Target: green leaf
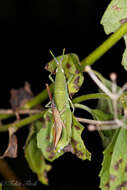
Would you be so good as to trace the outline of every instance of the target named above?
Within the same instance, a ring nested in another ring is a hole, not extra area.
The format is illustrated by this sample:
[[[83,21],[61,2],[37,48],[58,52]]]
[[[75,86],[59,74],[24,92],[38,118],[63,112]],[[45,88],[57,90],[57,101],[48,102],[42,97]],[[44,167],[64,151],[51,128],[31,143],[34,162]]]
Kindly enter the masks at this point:
[[[93,117],[95,120],[104,121],[112,120],[113,119],[113,115],[111,114],[105,113],[104,111],[97,109],[93,109],[92,112]],[[102,141],[103,146],[106,147],[109,143],[112,138],[113,135],[115,131],[114,130],[110,130],[102,131],[104,130],[100,131],[100,130],[98,131]],[[103,129],[103,126],[102,127]]]
[[[52,115],[48,110],[47,112],[44,116],[45,122],[45,127],[44,127],[38,132],[37,137],[37,145],[46,159],[50,161],[53,161],[58,158],[66,152],[71,152],[81,159],[85,160],[86,159],[90,160],[90,154],[86,148],[81,137],[82,132],[84,128],[76,119],[73,115],[72,135],[72,136],[70,140],[67,145],[63,147],[63,145],[62,136],[60,140],[61,148],[59,151],[53,149],[52,135],[53,119]],[[63,130],[65,130],[64,127]]]
[[[84,105],[80,104],[75,104],[75,107],[78,108],[82,109],[86,111],[92,115],[95,120],[104,121],[111,120],[113,119],[113,115],[111,114],[106,113],[100,109],[92,109]],[[101,137],[104,142],[103,141],[105,147],[110,139],[108,141],[107,136],[108,138],[113,136],[112,135],[113,130],[112,133],[109,129],[109,131],[103,131],[105,132],[98,130],[100,131],[98,131]],[[103,134],[104,132],[105,136]]]
[[[94,119],[102,121],[105,121],[113,119],[113,115],[105,113],[104,111],[97,109],[92,109],[92,114],[94,118]]]
[[[103,76],[102,74],[97,71],[94,70],[94,72],[103,84],[111,91],[112,89],[112,82],[104,77]],[[118,87],[118,89],[119,89],[119,88]]]
[[[104,190],[110,189],[111,190],[126,190],[127,188],[127,147],[127,130],[126,130],[122,128],[119,130],[117,130],[115,135],[111,143],[104,152],[104,160],[102,165],[102,169],[100,173],[101,180],[100,187]]]
[[[46,163],[44,159],[43,155],[41,151],[37,146],[36,134],[35,132],[32,136],[31,134],[31,139],[29,136],[29,140],[28,140],[26,145],[25,148],[25,157],[29,165],[33,172],[35,172],[37,174],[38,178],[40,181],[41,182],[46,185],[48,184],[47,172],[51,169],[51,166],[47,164]],[[37,130],[38,132],[39,128],[42,128],[42,123],[37,121],[37,122],[38,123],[34,122],[35,131]]]
[[[126,190],[127,188],[127,130],[126,130],[122,128],[121,129],[117,138],[116,141],[112,156],[112,158],[110,168],[110,179],[113,175],[114,176],[114,180],[110,180],[110,185],[111,189],[117,189],[121,187],[122,190]]]
[[[120,27],[121,23],[120,21],[123,19],[127,18],[127,1],[125,0],[112,0],[106,10],[102,18],[101,23],[104,27],[104,29],[106,33],[107,34],[111,34],[109,33],[114,32]]]
[[[99,173],[100,179],[100,186],[101,190],[106,190],[110,189],[109,186],[110,188],[109,177],[110,179],[110,174],[109,170],[111,162],[113,150],[114,150],[115,143],[119,132],[119,131],[118,129],[115,133],[115,134],[112,139],[110,143],[106,149],[105,150],[103,154],[104,154],[103,162],[102,164],[102,168],[100,174]]]
[[[125,43],[126,48],[123,54],[122,64],[124,67],[126,71],[127,69],[127,33],[124,37]]]
[[[109,34],[116,31],[121,25],[125,20],[126,23],[127,17],[127,1],[125,0],[112,0],[108,7],[107,8],[102,18],[101,23],[104,27],[104,29],[107,35],[108,34]],[[123,55],[122,64],[127,71],[127,35],[124,36],[124,37],[126,48]]]
[[[113,114],[114,113],[112,104],[112,100],[110,98],[108,99],[104,100],[106,99],[101,99],[98,101],[98,105],[97,108],[108,114]],[[97,76],[104,85],[111,91],[112,91],[112,82],[104,78],[99,72],[95,71],[94,71]],[[103,92],[100,90],[99,88],[99,92]]]
[[[86,148],[83,141],[81,137],[82,131],[83,133],[84,128],[77,120],[73,115],[73,122],[72,131],[72,135],[71,144],[73,148],[73,153],[76,154],[77,157],[83,160],[87,160],[85,159],[91,160],[91,155]]]
[[[74,94],[79,91],[79,90],[82,85],[84,80],[83,73],[81,69],[80,62],[78,56],[75,54],[68,54],[64,55],[57,57],[57,60],[60,61],[63,56],[62,62],[62,66],[64,70],[66,77],[66,78],[68,82],[68,86],[69,94],[73,95]],[[45,69],[52,73],[53,74],[55,74],[56,68],[57,66],[55,60],[50,61],[46,66]]]
[[[126,108],[127,106],[127,92],[124,92],[120,98],[120,101],[123,106],[123,108]]]

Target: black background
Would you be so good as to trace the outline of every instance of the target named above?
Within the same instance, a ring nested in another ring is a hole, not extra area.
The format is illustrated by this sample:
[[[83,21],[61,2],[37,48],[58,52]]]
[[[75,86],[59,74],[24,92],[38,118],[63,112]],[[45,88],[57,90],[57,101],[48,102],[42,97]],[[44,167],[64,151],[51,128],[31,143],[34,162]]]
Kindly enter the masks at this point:
[[[107,38],[100,23],[101,17],[106,7],[110,1],[94,0],[72,0],[59,0],[35,1],[31,0],[21,1],[13,1],[5,0],[0,2],[0,29],[1,27],[0,41],[0,108],[9,108],[10,89],[15,88],[17,89],[24,86],[24,82],[26,81],[30,82],[33,93],[36,95],[44,89],[46,82],[49,82],[48,73],[44,69],[45,64],[51,59],[49,52],[50,48],[56,56],[61,54],[63,48],[66,48],[66,53],[72,52],[78,54],[81,61],[84,58],[98,46]],[[28,187],[31,189],[38,189],[39,187],[43,189],[70,189],[84,189],[88,190],[92,189],[97,190],[99,189],[99,180],[98,175],[101,168],[102,156],[102,150],[101,141],[97,132],[91,133],[85,130],[83,136],[84,141],[88,149],[92,154],[92,161],[82,161],[70,154],[66,154],[53,163],[53,168],[49,174],[50,187],[42,186],[38,181],[36,187]],[[102,73],[105,77],[109,78],[109,73],[113,71],[118,73],[118,84],[122,86],[125,82],[125,72],[121,64],[121,59],[124,48],[124,43],[122,39],[113,48],[94,64],[93,68]],[[23,157],[23,148],[28,132],[27,127],[24,127],[17,132],[19,146],[17,159],[6,159],[10,165],[15,171],[22,181],[29,180],[33,182],[37,180],[36,176],[32,173]],[[84,94],[97,92],[97,87],[89,78],[85,73],[85,81],[79,93],[79,94]],[[7,143],[7,133],[0,134],[0,149],[3,150]],[[80,116],[87,117],[87,113],[81,113],[78,111],[77,115]],[[91,102],[86,104],[93,108],[97,103]],[[61,48],[52,48],[60,45]],[[1,175],[1,182],[3,179]]]

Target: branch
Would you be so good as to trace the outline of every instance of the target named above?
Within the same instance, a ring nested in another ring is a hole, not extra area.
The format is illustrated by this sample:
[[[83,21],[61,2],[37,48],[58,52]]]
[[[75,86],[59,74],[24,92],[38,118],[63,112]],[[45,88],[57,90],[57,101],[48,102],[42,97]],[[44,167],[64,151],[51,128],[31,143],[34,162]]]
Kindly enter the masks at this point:
[[[87,106],[80,104],[74,104],[74,107],[77,108],[82,109],[86,111],[91,114],[92,114],[92,109]]]
[[[103,121],[93,120],[89,119],[81,118],[76,117],[76,119],[80,122],[89,124],[94,125],[100,126],[101,125],[117,125],[117,122],[115,120]]]
[[[80,103],[84,101],[90,100],[93,99],[91,100],[96,99],[102,99],[100,98],[105,99],[109,99],[109,98],[106,94],[102,93],[93,93],[95,94],[90,94],[84,95],[77,97],[72,100],[72,103]]]
[[[43,112],[30,116],[17,122],[17,121],[14,123],[9,124],[0,126],[0,132],[5,132],[6,131],[11,127],[15,128],[19,128],[29,124],[33,122],[34,121],[38,120],[38,119],[42,118],[45,112],[44,110]]]
[[[31,110],[19,110],[17,111],[19,115],[20,114],[34,114],[42,112],[41,110],[37,109],[33,109]],[[9,115],[9,114],[13,115],[14,113],[15,112],[11,109],[0,109],[0,114],[4,114],[7,115],[5,114]]]
[[[85,66],[90,65],[91,65],[101,57],[114,45],[127,33],[127,22],[125,23],[114,33],[104,42],[96,49],[82,61],[81,62],[82,68],[84,72]]]
[[[21,185],[19,186],[20,185],[17,186],[16,184],[15,189],[20,190],[28,190],[20,181],[16,175],[15,175],[14,171],[10,168],[8,164],[4,159],[0,159],[0,173],[7,181],[8,179],[7,183],[8,182],[10,181],[11,184],[11,181],[14,182],[18,183],[19,184]],[[9,188],[9,183],[8,186]]]

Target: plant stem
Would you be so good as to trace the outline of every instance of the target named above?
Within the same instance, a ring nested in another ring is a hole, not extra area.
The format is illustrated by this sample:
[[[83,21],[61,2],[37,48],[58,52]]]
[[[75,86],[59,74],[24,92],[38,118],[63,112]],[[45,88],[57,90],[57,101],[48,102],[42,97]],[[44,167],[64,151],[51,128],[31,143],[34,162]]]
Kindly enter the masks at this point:
[[[80,122],[89,124],[94,125],[98,125],[96,126],[103,125],[115,125],[116,123],[116,121],[115,120],[103,121],[93,120],[89,119],[81,118],[76,117],[76,119]],[[103,128],[102,127],[102,129],[103,129]]]
[[[88,107],[84,105],[80,104],[74,104],[74,107],[77,108],[82,109],[89,112],[91,115],[92,111],[89,107]]]
[[[20,110],[19,109],[18,114],[34,114],[42,112],[41,110],[37,109],[30,109],[32,110],[29,109],[27,110]],[[10,114],[10,115],[14,114],[13,110],[11,109],[0,109],[0,114]]]
[[[127,22],[125,23],[114,33],[103,43],[89,55],[82,61],[81,62],[82,68],[84,72],[84,70],[85,66],[90,65],[91,65],[96,61],[102,56],[115,44],[127,33]]]
[[[17,121],[14,123],[9,124],[0,126],[0,132],[4,132],[8,130],[10,127],[19,128],[29,124],[38,119],[42,118],[45,112],[44,110],[43,112],[30,116],[17,122]]]
[[[95,93],[93,94],[84,95],[74,98],[72,101],[72,103],[81,103],[81,102],[93,99],[99,99],[103,98],[104,99],[108,99],[109,98],[106,94],[102,93]]]
[[[8,164],[4,159],[0,159],[0,172],[2,175],[7,181],[8,188],[9,186],[9,181],[11,184],[11,181],[13,186],[13,183],[17,183],[21,185],[18,185],[14,184],[14,187],[18,190],[28,190],[20,181],[16,175],[15,175],[14,171],[10,168]]]
[[[13,116],[13,114],[0,114],[0,120],[4,120],[9,118]]]

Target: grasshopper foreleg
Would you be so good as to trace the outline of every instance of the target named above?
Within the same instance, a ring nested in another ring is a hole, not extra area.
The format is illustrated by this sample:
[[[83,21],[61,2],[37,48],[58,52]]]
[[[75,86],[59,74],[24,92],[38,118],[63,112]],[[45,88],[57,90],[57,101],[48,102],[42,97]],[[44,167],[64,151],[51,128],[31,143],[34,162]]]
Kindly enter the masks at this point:
[[[45,106],[45,108],[51,108],[51,102],[52,101],[48,102]]]
[[[52,73],[51,75],[50,73],[49,78],[51,81],[52,82],[54,83],[54,79],[52,77]]]
[[[75,108],[70,98],[68,98],[69,101],[72,108],[72,111],[74,114]]]

